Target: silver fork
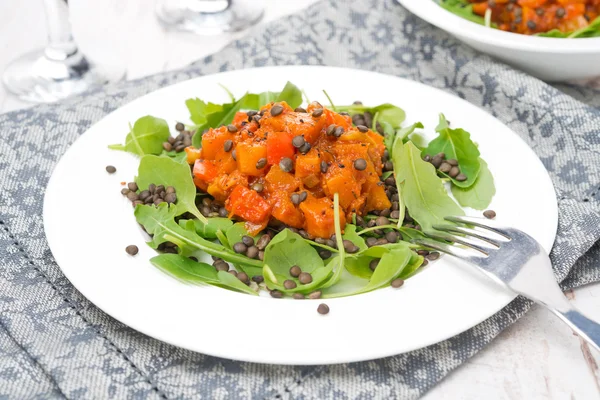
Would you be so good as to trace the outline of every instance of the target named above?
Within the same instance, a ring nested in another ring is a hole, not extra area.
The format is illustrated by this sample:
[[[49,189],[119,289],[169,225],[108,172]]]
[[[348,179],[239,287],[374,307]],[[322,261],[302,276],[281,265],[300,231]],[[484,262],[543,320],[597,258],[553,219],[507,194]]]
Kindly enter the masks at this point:
[[[453,242],[452,244],[426,239],[414,239],[415,243],[443,252],[464,260],[478,267],[480,271],[499,284],[546,307],[573,329],[578,335],[600,351],[600,324],[588,318],[575,308],[562,293],[556,281],[548,255],[535,239],[519,230],[503,226],[495,221],[474,217],[447,217],[445,219],[458,225],[433,226],[436,230],[445,232],[437,234],[431,233],[426,234],[432,239]],[[458,224],[469,225],[481,228],[480,230]]]

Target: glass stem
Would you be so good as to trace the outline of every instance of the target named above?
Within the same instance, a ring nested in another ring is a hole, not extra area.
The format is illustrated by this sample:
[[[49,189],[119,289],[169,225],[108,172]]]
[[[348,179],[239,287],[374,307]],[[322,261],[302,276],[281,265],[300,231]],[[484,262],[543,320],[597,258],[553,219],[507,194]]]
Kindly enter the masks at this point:
[[[53,60],[62,61],[77,53],[77,47],[73,39],[69,17],[68,0],[43,0],[47,18],[48,30],[48,44],[44,52],[48,58]]]

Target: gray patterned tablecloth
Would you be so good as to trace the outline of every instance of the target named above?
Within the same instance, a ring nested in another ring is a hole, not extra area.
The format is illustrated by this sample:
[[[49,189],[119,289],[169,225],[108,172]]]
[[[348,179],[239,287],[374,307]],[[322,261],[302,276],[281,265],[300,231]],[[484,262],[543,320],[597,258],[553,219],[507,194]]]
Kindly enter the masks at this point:
[[[124,82],[54,105],[45,105],[0,115],[0,398],[144,399],[249,398],[263,399],[416,398],[491,341],[496,335],[526,312],[531,304],[519,298],[490,319],[468,331],[442,343],[407,354],[374,361],[333,366],[301,367],[262,365],[218,359],[176,348],[145,336],[121,325],[88,302],[65,278],[54,261],[44,236],[41,214],[44,190],[55,163],[77,137],[109,112],[156,88],[204,74],[263,65],[305,64],[331,65],[373,70],[419,81],[452,93],[495,115],[528,142],[549,170],[557,190],[560,213],[558,237],[552,255],[557,277],[568,288],[600,280],[600,203],[600,113],[597,92],[573,86],[551,86],[474,51],[439,30],[414,17],[391,0],[322,1],[304,11],[261,28],[216,54],[184,69],[131,82]]]

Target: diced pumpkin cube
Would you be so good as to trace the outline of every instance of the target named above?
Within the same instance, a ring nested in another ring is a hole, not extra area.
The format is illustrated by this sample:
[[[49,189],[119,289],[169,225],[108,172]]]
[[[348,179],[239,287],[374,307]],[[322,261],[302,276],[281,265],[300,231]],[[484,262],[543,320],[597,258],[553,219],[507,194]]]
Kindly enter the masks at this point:
[[[204,159],[214,160],[219,150],[223,149],[225,140],[234,140],[234,135],[228,131],[225,126],[215,129],[210,129],[202,135],[202,155]]]
[[[239,142],[236,147],[236,152],[237,166],[239,171],[244,174],[254,176],[261,176],[265,170],[264,168],[258,169],[256,167],[258,161],[263,158],[266,158],[267,154],[267,149],[264,143],[244,142]]]
[[[289,193],[284,191],[278,191],[271,194],[270,201],[272,205],[272,215],[278,220],[290,226],[297,228],[303,228],[304,220],[302,212],[292,203]]]
[[[191,165],[192,165],[196,162],[195,161],[201,158],[201,149],[197,149],[191,146],[189,146],[185,148],[187,163]]]
[[[383,186],[380,186],[378,183],[368,182],[363,185],[363,190],[367,197],[366,204],[364,212],[367,213],[373,210],[380,210],[387,209],[391,207],[391,203],[386,194]]]
[[[331,197],[338,192],[340,205],[345,209],[347,209],[353,201],[359,197],[361,193],[361,185],[352,177],[352,173],[349,169],[331,168],[324,180],[325,192]]]
[[[295,170],[295,176],[301,179],[306,177],[310,175],[320,176],[320,159],[318,153],[315,149],[311,149],[306,155],[298,154],[296,159]]]
[[[317,199],[311,195],[309,195],[306,200],[300,203],[300,208],[304,215],[305,221],[305,229],[311,236],[323,238],[328,238],[335,233],[333,203],[329,198],[325,197]],[[346,224],[345,214],[340,206],[340,225],[343,231]]]
[[[290,173],[284,172],[279,168],[279,165],[273,165],[265,177],[266,189],[269,192],[274,192],[280,190],[282,190],[288,193],[291,193],[298,189],[300,182],[294,175]]]

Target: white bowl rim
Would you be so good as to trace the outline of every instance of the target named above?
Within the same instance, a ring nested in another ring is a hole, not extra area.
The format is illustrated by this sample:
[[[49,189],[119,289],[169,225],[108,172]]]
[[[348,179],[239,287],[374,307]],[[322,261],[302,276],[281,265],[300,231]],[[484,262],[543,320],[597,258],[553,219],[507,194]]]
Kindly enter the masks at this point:
[[[570,54],[579,53],[600,54],[600,38],[582,38],[574,39],[554,38],[524,35],[489,28],[472,22],[458,16],[444,9],[434,0],[397,0],[404,6],[419,17],[436,26],[453,34],[499,47],[541,53]]]

